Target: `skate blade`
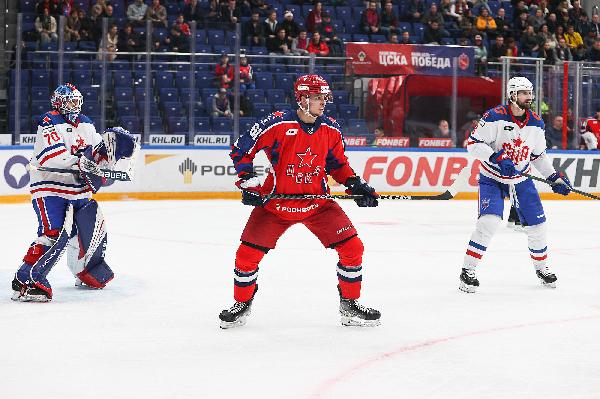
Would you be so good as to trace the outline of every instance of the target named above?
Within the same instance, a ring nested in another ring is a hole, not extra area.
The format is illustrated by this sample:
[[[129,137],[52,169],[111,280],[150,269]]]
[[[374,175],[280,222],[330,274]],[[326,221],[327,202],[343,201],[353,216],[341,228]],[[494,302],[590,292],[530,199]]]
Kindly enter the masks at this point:
[[[341,324],[344,326],[368,327],[375,327],[380,325],[380,319],[372,320],[365,320],[355,317],[350,317],[342,316],[341,319]]]
[[[247,317],[240,317],[239,319],[233,322],[231,322],[221,321],[220,326],[221,329],[227,329],[244,326],[245,325],[247,321]]]
[[[541,285],[545,287],[555,289],[556,287],[556,282],[548,283],[547,283],[543,281],[541,281]]]
[[[461,282],[461,283],[459,286],[459,290],[468,293],[475,293],[477,289],[477,287],[465,284],[466,283]]]
[[[19,302],[50,302],[48,301],[52,300],[44,295],[35,295],[21,294],[21,292],[15,291],[13,291],[13,295],[11,296],[11,300]]]

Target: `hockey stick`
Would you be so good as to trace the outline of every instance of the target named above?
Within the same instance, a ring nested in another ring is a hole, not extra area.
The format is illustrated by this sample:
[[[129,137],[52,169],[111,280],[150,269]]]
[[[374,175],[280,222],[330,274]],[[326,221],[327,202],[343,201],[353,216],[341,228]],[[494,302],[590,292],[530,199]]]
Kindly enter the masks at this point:
[[[521,175],[530,179],[548,184],[551,186],[557,185],[562,183],[553,182],[549,180],[532,175],[524,172],[520,172]],[[600,197],[583,191],[578,190],[574,188],[571,188],[572,193],[573,192],[592,199],[599,200],[600,200]]]
[[[386,200],[449,200],[453,198],[462,190],[467,186],[471,171],[469,167],[464,167],[453,182],[444,193],[436,195],[380,195],[377,199]],[[360,199],[365,197],[362,195],[342,195],[320,194],[313,195],[307,194],[272,194],[265,196],[264,201],[271,199]]]
[[[115,180],[120,181],[131,181],[131,178],[128,172],[123,171],[119,171],[107,169],[99,169],[89,172],[96,175],[101,176],[107,179]],[[81,172],[76,169],[67,169],[37,166],[30,164],[28,166],[28,170],[37,170],[43,172],[61,173],[78,174]]]

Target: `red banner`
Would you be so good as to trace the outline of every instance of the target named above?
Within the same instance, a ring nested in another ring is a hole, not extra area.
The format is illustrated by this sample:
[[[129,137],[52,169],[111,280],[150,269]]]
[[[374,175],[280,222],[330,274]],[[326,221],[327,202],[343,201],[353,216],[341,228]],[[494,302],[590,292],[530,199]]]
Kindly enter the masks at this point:
[[[452,58],[458,58],[458,71],[459,76],[472,76],[474,72],[474,48],[457,46],[415,45],[366,43],[346,42],[346,55],[352,58],[351,63],[355,75],[404,75],[413,74],[452,75]]]
[[[455,146],[451,138],[419,138],[418,147],[431,148],[450,148]]]

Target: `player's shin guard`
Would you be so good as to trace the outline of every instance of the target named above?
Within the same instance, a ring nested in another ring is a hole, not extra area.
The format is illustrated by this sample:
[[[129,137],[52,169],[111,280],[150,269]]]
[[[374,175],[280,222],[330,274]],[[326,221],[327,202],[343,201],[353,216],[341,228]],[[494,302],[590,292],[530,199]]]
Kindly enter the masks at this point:
[[[546,227],[545,222],[537,225],[525,227],[525,231],[528,237],[528,245],[531,258],[538,277],[543,285],[553,288],[556,288],[557,276],[550,271],[547,265],[547,250]]]
[[[360,297],[362,277],[362,256],[364,251],[364,247],[362,241],[356,235],[347,240],[334,245],[334,249],[338,252],[339,257],[339,261],[337,265],[337,271],[340,293],[343,298],[350,299],[356,299]]]
[[[76,228],[76,235],[70,238],[68,245],[68,265],[73,274],[88,287],[99,289],[104,288],[109,281],[113,279],[114,275],[112,271],[105,261],[104,258],[107,242],[107,236],[104,219],[96,201],[90,200],[86,205],[78,210],[74,216]]]
[[[256,283],[258,272],[258,266],[265,254],[266,250],[260,249],[245,243],[241,243],[236,253],[234,276],[234,299],[238,302],[246,302],[252,299],[256,289]]]

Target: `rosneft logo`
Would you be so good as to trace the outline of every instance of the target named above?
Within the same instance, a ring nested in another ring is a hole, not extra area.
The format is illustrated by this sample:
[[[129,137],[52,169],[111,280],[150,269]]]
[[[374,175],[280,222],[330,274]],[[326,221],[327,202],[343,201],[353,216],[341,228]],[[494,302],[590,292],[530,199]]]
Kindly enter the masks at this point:
[[[192,178],[193,174],[197,172],[198,168],[196,164],[190,159],[186,158],[183,163],[179,166],[179,170],[182,175],[183,175],[184,179],[184,184],[191,184],[192,182]]]
[[[367,57],[365,52],[364,51],[360,51],[357,55],[360,62],[363,62],[366,58]]]

